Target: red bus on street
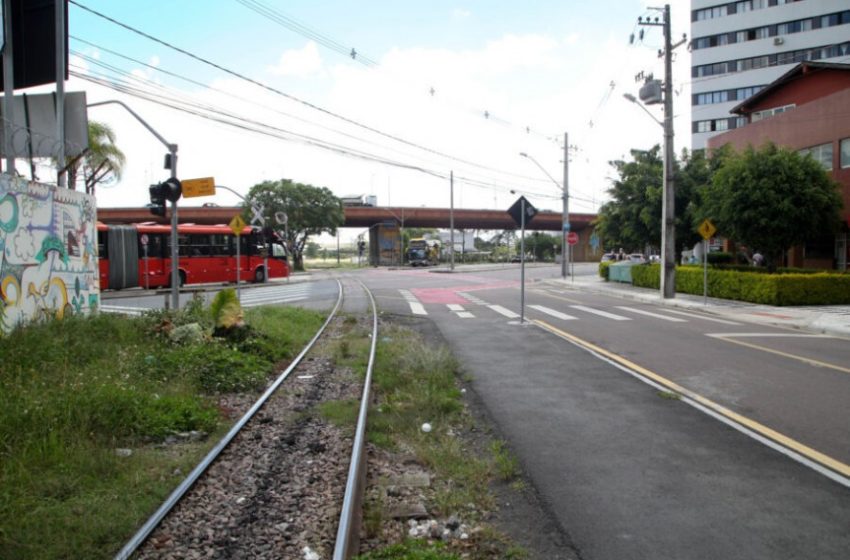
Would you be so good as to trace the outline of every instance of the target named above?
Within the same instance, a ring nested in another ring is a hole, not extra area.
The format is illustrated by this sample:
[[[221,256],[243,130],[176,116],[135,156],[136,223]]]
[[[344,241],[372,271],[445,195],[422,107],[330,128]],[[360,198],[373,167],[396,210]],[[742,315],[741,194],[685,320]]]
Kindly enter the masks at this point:
[[[158,288],[171,286],[171,226],[149,223],[122,225],[109,225],[97,223],[100,289],[121,289],[131,287]],[[218,282],[237,282],[236,247],[237,237],[228,225],[186,225],[178,225],[179,285]],[[239,237],[240,281],[264,282],[266,278],[280,278],[290,276],[284,245],[277,238],[271,242],[271,254],[267,254],[267,248],[261,228],[246,226]],[[265,268],[266,255],[269,271]]]

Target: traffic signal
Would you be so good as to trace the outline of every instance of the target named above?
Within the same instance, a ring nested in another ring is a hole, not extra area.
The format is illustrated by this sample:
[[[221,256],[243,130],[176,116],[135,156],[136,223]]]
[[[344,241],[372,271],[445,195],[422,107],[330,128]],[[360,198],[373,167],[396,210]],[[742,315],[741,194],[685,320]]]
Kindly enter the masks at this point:
[[[165,216],[166,212],[166,198],[164,190],[164,183],[159,183],[161,184],[150,185],[149,189],[150,197],[150,204],[147,205],[151,213],[158,216]]]
[[[182,183],[177,179],[172,177],[160,184],[163,190],[163,194],[168,201],[177,202],[180,198],[182,194]]]

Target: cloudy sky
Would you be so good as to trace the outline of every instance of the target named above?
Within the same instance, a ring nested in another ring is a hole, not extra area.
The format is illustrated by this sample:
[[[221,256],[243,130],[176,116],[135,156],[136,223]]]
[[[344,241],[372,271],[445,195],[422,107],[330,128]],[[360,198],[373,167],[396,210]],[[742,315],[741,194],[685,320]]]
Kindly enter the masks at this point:
[[[73,0],[68,9],[72,75],[67,91],[86,90],[89,103],[113,99],[125,101],[168,141],[179,145],[179,178],[215,177],[217,183],[245,194],[255,182],[285,178],[329,188],[338,195],[376,195],[379,205],[449,207],[449,172],[455,175],[455,206],[469,208],[508,208],[515,198],[510,189],[524,192],[538,208],[560,209],[559,188],[546,174],[563,181],[563,136],[566,131],[572,144],[569,178],[572,212],[595,212],[605,199],[611,173],[609,162],[662,141],[662,128],[622,96],[639,89],[634,76],[640,72],[664,74],[658,50],[663,44],[661,27],[650,27],[630,46],[629,35],[639,33],[638,17],[661,15],[637,0],[512,0],[352,1],[324,0]],[[141,206],[148,201],[147,186],[169,176],[162,167],[164,147],[120,107],[91,107],[88,118],[110,124],[128,161],[121,181],[97,190],[99,207]],[[676,150],[689,145],[689,54],[684,46],[677,49],[674,69]],[[689,1],[672,0],[674,41],[689,31]],[[236,197],[222,190],[216,197],[185,200],[186,205],[237,203]],[[546,171],[519,155],[528,152]],[[661,119],[660,105],[649,109]]]

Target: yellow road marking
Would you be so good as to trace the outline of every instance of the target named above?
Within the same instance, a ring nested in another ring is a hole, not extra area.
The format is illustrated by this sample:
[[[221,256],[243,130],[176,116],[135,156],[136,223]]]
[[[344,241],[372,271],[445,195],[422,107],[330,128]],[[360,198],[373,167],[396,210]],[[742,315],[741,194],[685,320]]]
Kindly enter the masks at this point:
[[[678,384],[627,359],[598,346],[559,329],[541,320],[532,320],[532,322],[558,336],[603,356],[675,392],[687,397],[736,423],[777,443],[844,476],[850,477],[850,466],[805,445],[758,422],[737,413]]]
[[[738,340],[722,335],[713,334],[708,336],[746,347],[759,350],[802,362],[819,367],[834,369],[846,373],[850,373],[850,368],[840,366],[826,362],[821,361],[796,355],[751,343]]]

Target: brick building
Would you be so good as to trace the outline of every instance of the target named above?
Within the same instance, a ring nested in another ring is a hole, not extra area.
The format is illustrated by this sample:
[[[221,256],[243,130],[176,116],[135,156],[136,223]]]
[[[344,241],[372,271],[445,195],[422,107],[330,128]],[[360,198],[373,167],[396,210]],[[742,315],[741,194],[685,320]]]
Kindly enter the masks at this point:
[[[836,236],[809,241],[803,246],[794,248],[787,256],[789,266],[847,269],[850,258],[850,164],[850,64],[823,62],[803,62],[790,70],[755,94],[730,110],[742,120],[743,126],[709,138],[706,145],[710,151],[728,143],[739,151],[750,145],[758,147],[768,141],[805,153],[811,153],[842,187],[843,211],[843,227]]]

